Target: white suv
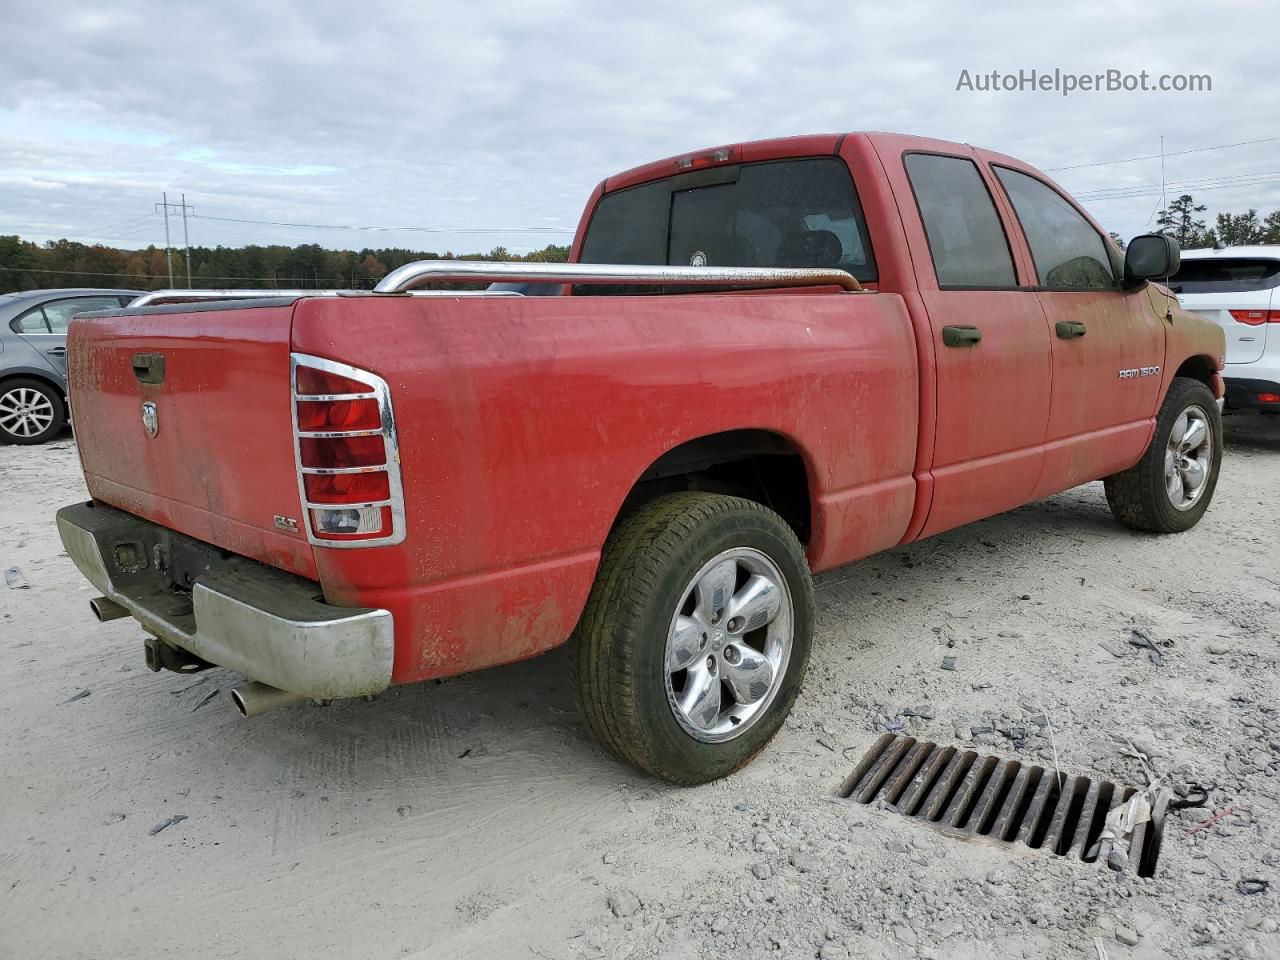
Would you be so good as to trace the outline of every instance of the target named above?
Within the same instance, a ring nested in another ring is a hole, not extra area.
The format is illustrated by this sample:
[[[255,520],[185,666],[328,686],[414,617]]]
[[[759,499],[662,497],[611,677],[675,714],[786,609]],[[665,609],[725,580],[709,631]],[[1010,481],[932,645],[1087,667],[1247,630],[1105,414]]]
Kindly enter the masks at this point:
[[[1255,409],[1270,413],[1280,413],[1280,294],[1280,245],[1228,247],[1182,251],[1179,271],[1170,278],[1169,285],[1185,308],[1219,324],[1225,329],[1227,346],[1226,365],[1222,373],[1226,387],[1227,409]]]

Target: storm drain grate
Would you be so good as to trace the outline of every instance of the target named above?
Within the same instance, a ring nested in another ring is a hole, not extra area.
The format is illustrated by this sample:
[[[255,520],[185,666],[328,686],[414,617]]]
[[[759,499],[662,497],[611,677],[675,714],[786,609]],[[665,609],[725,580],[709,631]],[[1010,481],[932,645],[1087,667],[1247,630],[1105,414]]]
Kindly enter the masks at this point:
[[[863,805],[882,799],[895,811],[945,831],[1017,844],[1085,862],[1097,861],[1096,845],[1109,810],[1133,796],[1135,788],[1079,776],[1057,775],[1053,769],[993,757],[896,734],[884,734],[860,760],[839,791],[838,795]],[[1150,821],[1135,827],[1128,863],[1137,864],[1138,877],[1152,877],[1158,858],[1165,801],[1161,800]]]

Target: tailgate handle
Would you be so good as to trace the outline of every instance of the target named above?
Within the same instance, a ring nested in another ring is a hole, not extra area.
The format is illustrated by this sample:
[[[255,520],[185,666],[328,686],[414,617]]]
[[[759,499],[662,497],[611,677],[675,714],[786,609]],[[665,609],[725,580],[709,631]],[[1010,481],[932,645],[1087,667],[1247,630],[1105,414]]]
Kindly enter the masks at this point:
[[[158,384],[163,382],[165,374],[165,359],[162,353],[139,353],[132,356],[132,369],[139,382],[149,384]]]

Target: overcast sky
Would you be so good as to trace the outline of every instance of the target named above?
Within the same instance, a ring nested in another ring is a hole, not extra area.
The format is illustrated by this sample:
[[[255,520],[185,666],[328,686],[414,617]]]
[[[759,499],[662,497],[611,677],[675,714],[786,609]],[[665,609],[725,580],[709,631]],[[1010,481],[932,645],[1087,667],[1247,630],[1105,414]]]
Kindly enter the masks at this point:
[[[1164,166],[1172,197],[1185,181],[1251,176],[1243,185],[1217,179],[1188,189],[1210,209],[1280,208],[1280,123],[1274,65],[1280,10],[1273,2],[1160,3],[1117,0],[1005,5],[956,2],[724,4],[692,0],[615,4],[551,0],[518,4],[393,0],[362,4],[291,0],[208,0],[200,3],[0,0],[7,39],[0,61],[0,232],[40,241],[62,237],[127,247],[164,243],[163,222],[152,210],[164,189],[193,205],[192,244],[317,243],[336,248],[399,246],[443,251],[526,250],[568,240],[590,188],[610,172],[695,148],[782,135],[865,129],[914,133],[980,144],[1049,169],[1158,154],[1162,135],[1167,153],[1269,138],[1270,142],[1170,156]],[[955,90],[961,73],[1070,70],[1210,74],[1212,93],[971,92]],[[1147,229],[1159,199],[1160,161],[1146,160],[1052,172],[1073,193],[1133,188],[1120,198],[1085,201],[1100,222],[1127,237]],[[415,227],[424,232],[318,229],[213,220],[209,217],[366,227]]]

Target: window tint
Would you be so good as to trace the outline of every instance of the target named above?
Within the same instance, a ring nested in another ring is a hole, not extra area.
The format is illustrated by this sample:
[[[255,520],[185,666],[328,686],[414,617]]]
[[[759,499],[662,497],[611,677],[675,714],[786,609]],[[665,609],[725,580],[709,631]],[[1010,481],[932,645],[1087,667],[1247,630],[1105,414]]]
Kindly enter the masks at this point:
[[[1114,286],[1116,277],[1102,237],[1080,213],[1057,192],[1033,177],[1007,168],[997,167],[996,172],[1011,201],[1030,247],[1040,283],[1046,287],[1072,289],[1108,289]]]
[[[683,175],[606,195],[597,206],[583,244],[582,261],[589,263],[655,264],[763,267],[818,267],[843,269],[863,281],[875,280],[876,272],[864,218],[848,168],[835,156],[708,169],[712,183],[688,185],[698,174]]]
[[[1170,287],[1177,293],[1220,292],[1247,292],[1269,289],[1280,285],[1280,260],[1257,258],[1215,258],[1183,259],[1179,269],[1170,279]]]
[[[670,211],[670,189],[666,182],[660,181],[605,195],[597,205],[584,240],[582,258],[583,262],[600,263],[662,265],[667,263],[667,236]]]
[[[11,329],[18,333],[31,334],[46,334],[50,331],[41,308],[37,306],[14,319],[11,323]]]
[[[973,162],[963,158],[910,153],[904,160],[925,228],[939,286],[946,287],[1016,287],[1016,277],[1007,239],[990,195]]]
[[[117,298],[112,296],[98,296],[94,297],[82,297],[45,303],[43,309],[51,331],[56,334],[65,334],[70,321],[75,314],[100,310],[119,309],[120,304]]]

